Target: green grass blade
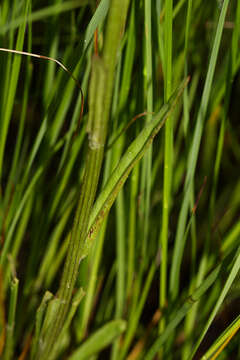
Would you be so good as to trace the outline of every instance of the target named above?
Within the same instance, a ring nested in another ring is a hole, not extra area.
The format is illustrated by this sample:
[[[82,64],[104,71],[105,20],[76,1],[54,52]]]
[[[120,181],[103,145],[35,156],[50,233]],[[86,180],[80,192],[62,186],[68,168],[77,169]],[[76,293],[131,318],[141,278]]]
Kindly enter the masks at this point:
[[[179,290],[179,282],[180,270],[185,243],[182,240],[186,225],[188,211],[189,209],[190,195],[198,157],[201,138],[208,104],[216,65],[225,18],[230,0],[225,0],[223,4],[219,19],[211,55],[206,79],[199,110],[192,145],[188,158],[187,177],[186,175],[184,198],[182,204],[178,222],[177,232],[175,241],[173,258],[170,277],[170,288],[171,296],[175,299]]]
[[[199,346],[207,332],[215,317],[227,294],[229,291],[233,282],[238,274],[240,270],[240,247],[236,255],[236,258],[233,265],[230,273],[227,279],[218,299],[204,328],[194,348],[190,357],[190,359],[192,359],[196,352]]]
[[[104,20],[108,12],[110,3],[109,0],[102,0],[99,5],[94,15],[89,23],[85,36],[84,45],[84,51],[86,50],[90,43],[93,37],[96,28],[100,26]]]
[[[5,107],[4,116],[2,120],[2,127],[0,135],[0,182],[2,179],[2,171],[5,147],[8,131],[10,120],[12,114],[14,102],[17,86],[18,79],[20,71],[21,61],[21,56],[15,56],[13,62],[9,88],[8,90],[8,94]],[[25,5],[24,18],[24,22],[20,28],[18,34],[16,46],[16,50],[22,50],[23,46],[25,32],[27,16],[30,2],[28,0]]]
[[[84,256],[88,253],[92,241],[96,235],[99,228],[105,216],[110,209],[119,191],[122,187],[132,169],[135,165],[142,157],[147,149],[151,144],[154,138],[160,130],[174,108],[179,97],[187,83],[186,79],[180,86],[169,102],[165,105],[162,108],[158,114],[154,116],[153,120],[146,125],[141,132],[129,147],[121,159],[119,163],[113,172],[109,180],[99,196],[95,204],[91,213],[89,225],[89,232],[85,247]]]
[[[6,335],[6,341],[5,350],[3,358],[5,360],[9,360],[13,358],[14,350],[14,334],[15,324],[16,318],[15,320],[17,303],[18,292],[19,280],[16,278],[14,278],[11,283],[10,290],[11,293],[10,298],[9,311],[7,328]]]
[[[159,302],[160,308],[164,308],[166,306],[167,296],[167,277],[168,255],[168,245],[169,223],[170,205],[171,199],[173,156],[173,120],[170,116],[165,128],[164,142],[164,168],[162,214],[162,220],[159,243],[161,248],[162,258],[160,269],[160,291]],[[166,9],[164,28],[165,53],[164,93],[164,100],[165,104],[169,100],[172,93],[172,37],[173,15],[173,4],[172,0],[165,3],[165,11]],[[165,321],[163,318],[160,322],[159,327],[160,333],[165,328]]]
[[[105,325],[100,329],[98,330],[81,345],[67,360],[80,360],[89,359],[93,355],[98,353],[113,342],[115,338],[120,336],[124,332],[126,328],[126,322],[123,320],[113,320]]]
[[[213,270],[207,278],[203,282],[199,288],[195,290],[195,292],[190,296],[176,313],[172,314],[172,318],[169,323],[166,327],[164,331],[153,344],[146,354],[145,359],[148,360],[152,360],[159,351],[163,345],[169,338],[171,334],[176,328],[190,310],[194,304],[198,302],[204,294],[214,283],[219,275],[220,271],[224,266],[224,264],[218,266],[215,270]]]
[[[43,20],[47,18],[45,17],[53,16],[59,14],[63,12],[70,11],[79,7],[86,5],[90,0],[72,0],[70,1],[66,1],[60,4],[55,4],[33,12],[29,15],[27,21],[29,22],[33,22]],[[7,31],[18,28],[20,26],[24,23],[24,17],[20,17],[20,18],[15,19],[7,24],[5,24],[1,27],[0,34],[5,34]]]
[[[33,177],[25,192],[23,197],[14,216],[5,241],[2,250],[0,257],[0,264],[2,265],[6,260],[7,254],[10,247],[15,228],[27,201],[32,194],[33,191],[36,184],[43,172],[43,168],[40,167]]]
[[[143,309],[146,302],[147,297],[149,293],[150,287],[152,283],[153,277],[156,271],[157,265],[156,267],[156,262],[154,261],[151,266],[148,272],[147,276],[141,295],[140,299],[138,305],[137,303],[136,311],[132,312],[132,316],[129,320],[129,322],[123,345],[121,351],[119,358],[121,360],[126,358],[127,351],[128,351],[135,334],[140,317],[142,314]]]
[[[152,48],[152,9],[151,0],[144,0],[144,11],[145,33],[145,71],[145,76],[146,98],[147,112],[146,123],[152,121],[153,103],[153,87]],[[151,183],[152,161],[152,150],[151,145],[146,153],[142,163],[142,179],[141,183],[143,195],[143,199],[142,204],[144,214],[143,233],[142,245],[141,247],[143,262],[143,266],[145,265],[144,262],[145,257],[144,256],[147,250],[147,240],[149,229],[150,200],[151,192]]]
[[[187,76],[188,74],[188,52],[189,42],[190,30],[192,11],[192,0],[188,0],[187,17],[186,23],[185,38],[184,52],[185,60],[184,75]],[[186,135],[187,133],[187,132],[189,121],[189,103],[188,90],[187,87],[184,91],[184,131]]]
[[[216,354],[227,341],[233,337],[239,329],[240,327],[240,314],[227,328],[218,338],[206,353],[203,355],[202,360],[208,360],[212,359],[213,355],[217,355]]]
[[[48,302],[53,298],[53,294],[51,294],[48,290],[44,295],[41,303],[38,309],[37,310],[36,317],[35,330],[32,347],[31,350],[31,360],[35,360],[34,359],[36,355],[37,348],[39,341],[41,329],[43,322],[44,316],[45,310],[46,312]]]

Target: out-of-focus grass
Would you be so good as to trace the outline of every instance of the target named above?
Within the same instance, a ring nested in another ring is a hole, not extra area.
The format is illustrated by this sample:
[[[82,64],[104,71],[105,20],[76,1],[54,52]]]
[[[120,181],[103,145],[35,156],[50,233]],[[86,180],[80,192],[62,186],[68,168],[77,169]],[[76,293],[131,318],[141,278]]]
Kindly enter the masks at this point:
[[[71,303],[61,332],[51,355],[55,359],[76,358],[97,359],[183,359],[238,358],[240,354],[238,337],[239,319],[239,204],[239,165],[240,157],[238,115],[240,51],[240,3],[226,0],[203,3],[199,0],[160,1],[130,0],[126,25],[117,53],[107,138],[96,196],[90,219],[100,210],[101,227],[90,250],[83,249],[88,256],[81,261]],[[55,63],[0,51],[0,240],[0,355],[2,359],[37,358],[40,338],[45,332],[59,305],[58,291],[65,261],[71,231],[87,163],[88,144],[87,123],[92,107],[105,106],[106,87],[89,100],[89,83],[96,54],[110,65],[104,56],[110,1],[43,1],[3,0],[0,5],[0,47],[28,51],[58,59],[79,79],[84,95],[84,113],[78,128],[82,100],[80,92],[73,80]],[[182,80],[187,74],[192,79],[165,125],[141,161],[136,162],[127,182],[120,191],[110,213],[104,212],[104,195],[109,195],[107,207],[122,186],[109,190],[124,159],[126,151],[169,99]],[[127,130],[122,131],[135,116],[142,113]],[[97,225],[89,231],[95,238]]]

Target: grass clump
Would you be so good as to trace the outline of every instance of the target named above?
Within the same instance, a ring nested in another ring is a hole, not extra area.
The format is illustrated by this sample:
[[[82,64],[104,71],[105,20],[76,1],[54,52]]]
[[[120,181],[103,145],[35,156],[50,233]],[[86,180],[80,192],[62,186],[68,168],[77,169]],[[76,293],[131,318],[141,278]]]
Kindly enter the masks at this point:
[[[124,0],[101,1],[75,0],[49,2],[25,0],[9,2],[4,0],[0,6],[0,70],[1,74],[0,99],[1,106],[0,137],[0,355],[3,359],[141,359],[212,359],[239,358],[238,330],[240,326],[238,302],[240,257],[238,212],[240,204],[238,174],[239,153],[237,115],[239,68],[240,4],[229,0],[209,2],[203,6],[201,1],[183,0],[176,1]]]

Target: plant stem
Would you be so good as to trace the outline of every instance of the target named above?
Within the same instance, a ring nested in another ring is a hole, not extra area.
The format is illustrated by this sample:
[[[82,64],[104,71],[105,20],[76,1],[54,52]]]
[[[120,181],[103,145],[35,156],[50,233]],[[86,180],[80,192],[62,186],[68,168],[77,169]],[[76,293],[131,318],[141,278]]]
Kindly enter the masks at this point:
[[[160,243],[162,255],[161,258],[160,285],[160,298],[159,300],[161,309],[166,306],[167,298],[167,275],[168,253],[168,238],[169,216],[171,196],[172,173],[173,151],[173,130],[172,119],[170,118],[166,124],[165,131],[164,163],[164,174],[162,219],[162,227],[160,235]],[[172,90],[172,29],[173,5],[172,0],[166,1],[165,30],[165,64],[164,87],[164,102],[166,103],[170,98]],[[165,320],[163,317],[159,325],[159,329],[160,333],[164,331],[165,325]]]
[[[107,23],[106,38],[104,46],[102,59],[94,57],[92,67],[92,74],[90,82],[89,97],[89,120],[88,124],[89,138],[89,145],[82,187],[77,209],[72,230],[70,243],[58,294],[59,301],[59,306],[46,331],[40,340],[40,344],[37,359],[51,359],[51,353],[54,345],[57,341],[70,307],[72,295],[78,273],[79,264],[82,257],[82,251],[87,234],[89,219],[96,192],[100,174],[104,151],[104,145],[106,140],[108,123],[110,110],[115,69],[118,48],[125,24],[129,0],[119,1],[113,0],[111,5]]]

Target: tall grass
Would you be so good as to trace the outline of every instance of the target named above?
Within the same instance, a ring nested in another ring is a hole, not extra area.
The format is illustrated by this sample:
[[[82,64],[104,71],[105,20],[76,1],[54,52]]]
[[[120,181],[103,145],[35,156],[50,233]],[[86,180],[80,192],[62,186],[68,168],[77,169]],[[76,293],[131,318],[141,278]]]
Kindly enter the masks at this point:
[[[239,336],[239,279],[240,257],[239,195],[238,166],[240,159],[238,122],[240,17],[240,3],[228,0],[203,3],[199,0],[158,1],[144,0],[101,1],[79,0],[60,1],[3,0],[0,5],[0,183],[0,357],[5,360],[18,359],[129,359],[227,359],[240,357]]]

